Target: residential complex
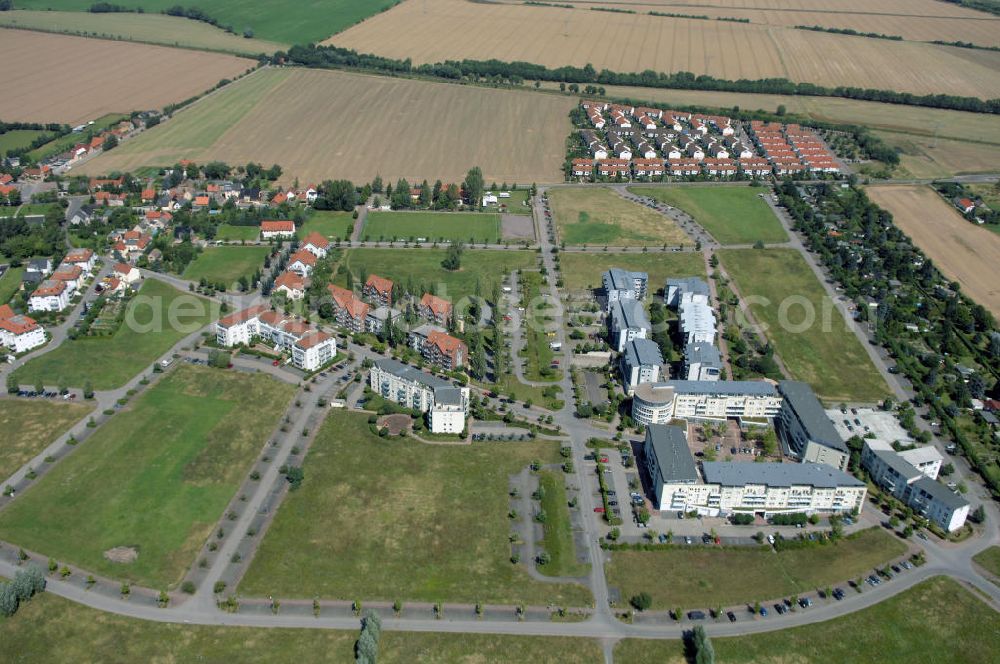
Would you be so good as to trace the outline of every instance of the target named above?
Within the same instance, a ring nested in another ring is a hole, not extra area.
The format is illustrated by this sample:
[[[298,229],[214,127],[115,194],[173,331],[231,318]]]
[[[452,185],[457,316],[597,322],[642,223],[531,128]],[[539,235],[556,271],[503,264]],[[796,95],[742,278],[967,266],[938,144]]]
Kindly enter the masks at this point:
[[[404,406],[428,414],[430,430],[434,433],[444,433],[461,434],[465,429],[465,422],[469,399],[469,388],[465,387],[459,388],[446,381],[412,367],[390,359],[378,359],[372,365],[369,378],[370,388],[384,398]]]
[[[620,268],[611,268],[602,275],[602,284],[606,300],[606,311],[610,312],[612,303],[624,300],[643,300],[646,296],[648,285],[648,274],[644,272],[627,271]]]
[[[711,381],[720,380],[723,366],[721,354],[711,343],[688,343],[684,349],[683,375],[685,380],[694,381]]]
[[[631,395],[637,385],[657,382],[660,378],[661,368],[663,364],[663,358],[658,344],[650,340],[642,338],[637,338],[627,343],[619,359],[619,366],[624,386],[625,392]]]
[[[609,322],[608,326],[613,348],[619,352],[623,351],[627,343],[636,339],[645,339],[649,337],[651,329],[651,324],[640,301],[628,299],[614,301],[610,308]]]
[[[785,380],[778,383],[778,389],[783,399],[781,410],[775,421],[778,434],[786,453],[805,462],[824,463],[840,470],[846,470],[850,455],[849,449],[838,433],[809,385],[802,382]]]
[[[447,370],[459,369],[466,364],[468,357],[468,346],[460,340],[447,334],[444,329],[430,324],[426,324],[411,330],[409,334],[409,345],[430,363],[438,365]]]
[[[290,353],[294,366],[305,371],[314,371],[333,360],[336,355],[336,342],[333,336],[299,320],[285,316],[262,305],[255,306],[223,317],[216,323],[216,341],[220,347],[233,347],[239,345],[251,345],[258,341],[272,347],[277,351]]]
[[[0,305],[0,344],[16,354],[23,353],[44,344],[46,340],[44,328],[31,318],[24,315],[16,314],[8,304]]]
[[[645,425],[666,423],[675,418],[685,419],[724,420],[728,418],[748,418],[758,420],[773,418],[781,411],[782,399],[772,383],[764,381],[694,381],[675,380],[658,383],[642,384],[635,388],[632,407],[632,417],[637,423]]]

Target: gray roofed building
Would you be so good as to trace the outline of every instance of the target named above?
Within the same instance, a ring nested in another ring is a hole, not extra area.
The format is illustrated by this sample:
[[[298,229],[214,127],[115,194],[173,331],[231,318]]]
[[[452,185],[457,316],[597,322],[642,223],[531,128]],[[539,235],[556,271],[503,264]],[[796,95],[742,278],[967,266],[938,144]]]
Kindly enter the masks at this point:
[[[462,392],[459,388],[453,387],[440,387],[435,389],[434,395],[435,403],[441,405],[462,406],[464,402]]]
[[[721,374],[722,364],[722,356],[716,347],[707,343],[690,343],[685,346],[684,352],[685,380],[706,381],[718,380]]]
[[[863,482],[844,472],[823,464],[769,463],[720,462],[702,462],[702,471],[706,483],[727,486],[765,485],[771,487],[811,486],[816,488],[859,487],[865,486]]]
[[[636,387],[641,384],[656,382],[659,378],[663,360],[659,345],[651,340],[639,338],[631,341],[626,344],[619,363],[620,368],[626,393],[631,394]]]
[[[451,387],[451,383],[416,368],[391,359],[383,358],[375,361],[374,364],[384,371],[391,373],[402,379],[419,383],[432,389],[445,388]]]
[[[802,381],[779,381],[778,389],[783,398],[780,414],[776,421],[776,430],[786,452],[804,462],[827,464],[841,470],[846,470],[850,455],[850,450],[835,428],[809,385]]]
[[[681,298],[684,293],[690,293],[696,295],[702,295],[706,297],[710,296],[710,287],[702,278],[692,276],[681,278],[671,278],[666,281],[664,292],[665,303],[669,306],[676,308],[679,304]]]
[[[640,301],[629,299],[624,299],[613,303],[610,310],[610,323],[609,327],[616,352],[622,352],[628,342],[638,338],[647,338],[651,328],[651,324]]]
[[[609,312],[612,303],[621,300],[643,300],[647,294],[648,274],[644,272],[629,271],[619,268],[611,268],[602,275],[602,284],[607,300],[607,305]]]
[[[674,426],[653,424],[646,427],[645,455],[647,467],[650,471],[650,475],[654,480],[654,485],[666,483],[696,483],[699,479],[694,459],[688,446],[685,428]]]
[[[922,477],[911,485],[911,489],[925,493],[925,497],[940,503],[943,507],[954,510],[970,505],[968,501],[941,483],[926,477]]]
[[[703,381],[671,380],[662,384],[663,387],[672,387],[677,394],[696,394],[715,395],[744,394],[764,396],[775,396],[777,392],[773,384],[763,381]]]

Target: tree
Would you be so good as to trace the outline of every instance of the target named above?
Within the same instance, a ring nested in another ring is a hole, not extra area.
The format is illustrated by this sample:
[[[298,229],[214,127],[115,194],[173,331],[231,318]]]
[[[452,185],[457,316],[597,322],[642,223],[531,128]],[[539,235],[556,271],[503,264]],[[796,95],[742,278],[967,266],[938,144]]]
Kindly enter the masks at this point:
[[[477,166],[469,170],[464,181],[464,189],[466,193],[468,203],[475,208],[480,207],[485,187],[482,170]]]
[[[380,174],[377,174],[373,180],[371,184],[371,189],[373,193],[380,194],[383,192],[383,187],[384,187],[382,178]]]
[[[711,643],[702,625],[698,625],[692,630],[690,639],[691,647],[693,651],[695,664],[714,664],[715,660],[714,648]]]
[[[456,241],[451,243],[448,248],[445,259],[441,263],[442,267],[450,271],[457,271],[461,266],[461,259],[463,248],[461,242]]]
[[[390,198],[391,206],[395,209],[406,209],[412,207],[411,189],[409,183],[404,179],[399,179]]]
[[[14,378],[13,373],[9,373],[6,378],[6,388],[8,393],[12,394],[16,394],[19,390],[19,386],[17,380]]]
[[[430,186],[426,180],[424,180],[421,186],[419,200],[421,207],[430,207],[433,202],[433,193]]]
[[[229,354],[220,350],[214,349],[209,352],[208,365],[214,368],[220,368],[224,369],[228,367],[230,358]]]
[[[637,611],[645,611],[652,607],[652,596],[647,592],[643,591],[631,598],[630,603]]]

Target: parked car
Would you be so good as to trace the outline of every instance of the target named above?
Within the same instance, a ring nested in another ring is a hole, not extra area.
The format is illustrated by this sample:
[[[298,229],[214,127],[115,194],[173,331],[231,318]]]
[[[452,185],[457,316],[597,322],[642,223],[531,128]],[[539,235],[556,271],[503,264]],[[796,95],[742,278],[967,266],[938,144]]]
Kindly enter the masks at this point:
[[[698,610],[692,610],[694,611],[689,611],[687,615],[690,620],[703,620],[706,618],[706,614],[702,611]]]
[[[603,507],[595,507],[593,512],[601,514],[605,513],[605,508]]]
[[[839,588],[835,588],[832,594],[834,598],[838,601],[840,601],[844,598],[845,594],[843,590]]]
[[[768,613],[767,608],[762,606],[760,609],[760,615],[763,617],[767,617]]]
[[[726,614],[730,622],[736,622],[736,616],[734,612],[729,610]]]
[[[812,601],[809,597],[804,597],[799,600],[799,604],[803,609],[808,608],[812,605]]]

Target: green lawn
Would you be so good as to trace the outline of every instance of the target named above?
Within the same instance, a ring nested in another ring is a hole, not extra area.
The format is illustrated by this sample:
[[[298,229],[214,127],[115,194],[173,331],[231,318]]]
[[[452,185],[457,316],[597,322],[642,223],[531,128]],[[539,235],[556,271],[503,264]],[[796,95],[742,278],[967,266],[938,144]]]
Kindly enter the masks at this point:
[[[21,279],[25,271],[25,267],[11,267],[0,278],[0,304],[5,304],[10,300],[19,289],[21,284]]]
[[[563,252],[559,254],[560,266],[565,288],[569,290],[590,290],[602,288],[602,273],[613,267],[647,272],[649,276],[649,289],[651,294],[664,287],[667,278],[690,276],[706,277],[705,260],[701,253],[694,252],[642,253],[612,253],[599,251]]]
[[[0,536],[7,540],[109,576],[160,588],[177,584],[191,563],[289,402],[295,388],[262,374],[249,374],[183,365],[138,398],[130,408],[113,417],[39,483],[0,514]],[[136,547],[139,557],[131,564],[114,563],[104,558],[104,551],[119,546]]]
[[[1000,578],[1000,547],[996,546],[991,546],[973,557],[973,561],[999,580]]]
[[[948,662],[994,662],[1000,649],[1000,618],[997,613],[955,581],[945,577],[935,577],[867,609],[812,625],[729,638],[712,638],[717,661],[729,664],[827,664],[833,662],[840,664],[902,664]],[[628,639],[617,644],[614,655],[617,662],[659,662],[663,664],[685,664],[683,649],[679,641],[640,640]]]
[[[638,195],[648,196],[684,210],[722,244],[752,244],[758,240],[767,243],[788,242],[788,237],[779,220],[761,196],[770,194],[770,189],[745,186],[714,187],[632,187],[628,190]]]
[[[353,230],[354,221],[351,212],[337,211],[326,211],[312,210],[307,220],[297,227],[297,234],[300,239],[313,232],[317,232],[328,238],[348,238]]]
[[[224,25],[231,25],[239,35],[247,28],[252,30],[254,37],[284,44],[303,44],[320,41],[354,24],[395,4],[395,0],[373,0],[367,3],[354,0],[311,0],[290,4],[274,0],[249,3],[236,0],[205,0],[197,5],[201,10]],[[92,4],[89,0],[26,0],[18,3],[18,8],[86,12]],[[137,0],[128,7],[141,7],[149,14],[158,13],[176,4],[171,0]]]
[[[222,224],[217,228],[216,239],[223,241],[255,241],[259,238],[260,232],[259,226],[239,226],[226,224]]]
[[[256,270],[263,267],[264,260],[271,249],[265,246],[216,247],[205,249],[184,271],[183,278],[198,282],[202,277],[211,283],[223,283],[228,289],[235,290],[240,277],[250,278]]]
[[[33,385],[40,378],[46,385],[55,386],[62,382],[69,386],[80,387],[89,379],[96,390],[112,389],[122,385],[145,369],[182,339],[201,328],[216,317],[218,305],[189,293],[183,293],[155,279],[146,279],[136,296],[130,301],[123,325],[110,337],[83,337],[74,341],[66,340],[61,346],[28,362],[13,374],[22,385]]]
[[[771,600],[832,585],[837,585],[872,571],[876,567],[905,553],[906,545],[880,528],[873,528],[830,545],[774,552],[768,547],[747,547],[724,549],[712,547],[675,547],[654,551],[615,551],[607,568],[608,585],[620,588],[623,601],[645,590],[652,595],[654,607],[660,609],[701,609]]]
[[[362,240],[404,240],[424,238],[428,241],[447,241],[456,240],[468,243],[499,243],[501,231],[499,214],[486,213],[413,212],[393,211],[391,212],[369,212],[362,233]]]
[[[81,420],[93,407],[90,403],[83,404],[58,402],[47,400],[32,400],[11,399],[2,402],[0,409],[0,429],[6,433],[0,447],[0,479],[5,479],[35,456],[42,452],[50,443],[64,433],[75,423]]]
[[[130,116],[112,113],[100,117],[95,120],[93,125],[89,125],[84,132],[67,134],[45,144],[28,153],[29,157],[33,160],[38,161],[55,154],[65,151],[87,138],[88,134],[95,136]]]
[[[536,263],[536,254],[530,251],[518,250],[475,250],[467,249],[463,252],[460,270],[448,271],[441,267],[447,250],[426,248],[387,249],[364,248],[345,251],[344,263],[358,278],[363,268],[369,275],[376,274],[404,285],[412,279],[414,286],[413,292],[429,292],[432,285],[440,285],[436,294],[456,302],[463,297],[474,294],[477,279],[483,296],[489,297],[494,283],[498,283],[514,269],[533,267]],[[338,284],[344,285],[343,276]]]
[[[41,130],[11,130],[0,134],[0,156],[6,155],[7,151],[20,149],[28,147],[34,139],[47,133]],[[0,13],[0,17],[4,16]]]
[[[589,605],[590,593],[580,585],[533,582],[522,567],[509,562],[508,477],[535,459],[551,463],[558,459],[558,443],[541,441],[527,443],[456,446],[427,445],[408,439],[381,439],[369,431],[365,414],[334,411],[329,415],[303,465],[305,480],[300,490],[286,497],[239,588],[240,595],[281,597],[433,601]]]
[[[562,377],[562,370],[550,368],[551,363],[554,358],[554,353],[548,344],[554,339],[546,335],[545,329],[551,324],[550,320],[552,307],[547,299],[541,297],[543,276],[537,271],[530,270],[521,273],[520,280],[522,294],[521,305],[525,310],[524,317],[525,325],[522,332],[526,335],[525,346],[519,353],[527,360],[524,370],[525,378],[530,381],[544,381],[559,382]]]
[[[757,298],[750,308],[757,321],[768,328],[766,332],[776,351],[796,380],[807,381],[825,402],[875,402],[887,396],[890,390],[859,342],[799,252],[791,249],[746,250],[722,250],[717,254],[743,298]]]
[[[353,662],[358,630],[297,629],[201,626],[147,621],[103,612],[83,606],[49,593],[43,593],[20,607],[14,618],[0,618],[0,639],[9,662],[101,662],[105,664],[133,664],[137,662],[236,662],[248,660],[248,653],[255,653],[251,659],[279,664],[298,664],[316,661],[320,652],[328,662]],[[382,631],[377,659],[383,664],[425,664],[489,662],[493,664],[520,664],[524,662],[561,662],[567,664],[591,664],[602,661],[600,645],[594,640],[574,638],[402,632]]]
[[[691,244],[690,239],[671,219],[655,211],[627,200],[607,187],[574,188],[548,189],[548,195],[558,232],[559,240],[569,245],[653,246]]]
[[[541,543],[543,548],[552,558],[548,564],[537,567],[541,573],[552,576],[581,576],[587,574],[590,565],[577,563],[564,478],[561,472],[543,471],[540,476],[540,486],[545,492],[540,504],[541,509],[546,513],[546,520],[544,524],[544,538]]]

